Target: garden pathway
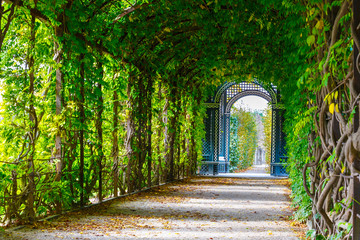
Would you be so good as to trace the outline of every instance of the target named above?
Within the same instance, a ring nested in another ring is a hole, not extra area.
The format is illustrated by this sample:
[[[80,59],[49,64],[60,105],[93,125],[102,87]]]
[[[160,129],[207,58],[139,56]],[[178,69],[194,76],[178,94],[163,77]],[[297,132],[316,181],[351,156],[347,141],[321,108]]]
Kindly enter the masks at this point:
[[[4,239],[28,240],[43,239],[49,240],[56,239],[108,240],[113,239],[244,239],[255,240],[266,239],[287,240],[298,239],[299,233],[304,232],[301,227],[288,219],[292,214],[288,196],[287,179],[245,178],[198,177],[154,188],[145,192],[112,201],[80,211],[66,214],[51,222],[46,221],[33,227],[27,227],[14,231],[8,231],[0,237]]]

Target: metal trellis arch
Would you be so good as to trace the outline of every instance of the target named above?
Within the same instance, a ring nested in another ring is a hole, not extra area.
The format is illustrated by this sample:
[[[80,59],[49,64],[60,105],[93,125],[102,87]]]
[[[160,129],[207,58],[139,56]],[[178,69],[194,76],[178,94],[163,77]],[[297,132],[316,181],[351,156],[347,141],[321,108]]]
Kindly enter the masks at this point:
[[[205,120],[205,127],[206,133],[203,142],[203,159],[200,171],[200,174],[208,175],[211,174],[215,175],[219,173],[225,173],[229,171],[229,155],[230,133],[230,110],[233,104],[240,98],[251,95],[255,95],[263,98],[271,103],[272,111],[272,129],[271,154],[270,173],[274,176],[286,176],[287,174],[284,165],[287,160],[285,145],[285,140],[283,131],[284,109],[281,104],[279,91],[273,86],[265,87],[254,80],[253,82],[244,82],[236,83],[234,82],[226,83],[219,87],[213,97],[205,104],[207,116]]]

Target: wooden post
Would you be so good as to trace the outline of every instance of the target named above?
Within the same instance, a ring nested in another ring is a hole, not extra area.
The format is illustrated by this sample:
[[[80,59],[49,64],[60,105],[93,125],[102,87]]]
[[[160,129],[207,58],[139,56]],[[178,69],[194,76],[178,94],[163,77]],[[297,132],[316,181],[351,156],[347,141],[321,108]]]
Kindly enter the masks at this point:
[[[353,221],[353,239],[355,240],[359,240],[360,238],[360,220],[358,216],[357,216],[360,212],[360,207],[359,203],[360,199],[360,181],[358,176],[354,176],[354,180],[353,178],[354,183],[353,185],[354,187],[353,192],[354,196],[353,203],[353,217],[352,215]]]
[[[353,181],[353,214],[352,219],[353,217],[353,239],[356,240],[360,239],[360,218],[356,215],[360,214],[360,181],[358,175],[355,175]],[[352,85],[354,89],[355,87],[357,92],[358,92],[360,81],[359,63],[358,61],[359,51],[358,46],[354,43],[353,61],[354,61],[354,77]],[[353,23],[352,21],[353,27],[352,26],[353,31],[352,34],[360,37],[360,31],[358,27],[360,23],[360,0],[353,0]],[[357,106],[354,118],[354,132],[357,132],[359,127],[359,104]],[[356,159],[353,164],[353,166],[358,172],[360,169],[360,163],[359,159]]]
[[[359,54],[359,50],[354,40],[353,64],[354,68],[354,79],[352,84],[351,84],[353,89],[354,87],[355,91],[355,92],[359,93],[360,89],[360,72],[358,71],[360,68],[360,63]],[[353,0],[353,23],[352,21],[353,27],[352,26],[353,31],[352,34],[358,36],[356,37],[360,38],[360,29],[358,29],[358,26],[360,26],[360,0]],[[358,131],[359,125],[359,106],[358,106],[355,113],[354,120],[354,132]]]

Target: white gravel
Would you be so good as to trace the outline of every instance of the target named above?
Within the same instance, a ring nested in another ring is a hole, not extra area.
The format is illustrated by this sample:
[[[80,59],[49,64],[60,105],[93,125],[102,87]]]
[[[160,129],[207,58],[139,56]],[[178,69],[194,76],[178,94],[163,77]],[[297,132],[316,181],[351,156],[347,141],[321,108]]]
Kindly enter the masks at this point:
[[[0,239],[32,240],[39,239],[87,239],[91,240],[116,239],[246,239],[252,240],[263,239],[290,240],[297,239],[295,232],[303,229],[291,227],[288,219],[291,214],[290,203],[287,196],[288,190],[283,183],[287,180],[264,179],[218,178],[201,177],[188,180],[183,183],[175,183],[147,193],[143,193],[126,200],[122,199],[116,200],[110,204],[90,210],[63,216],[53,222],[40,226],[36,229],[25,228],[0,234]]]

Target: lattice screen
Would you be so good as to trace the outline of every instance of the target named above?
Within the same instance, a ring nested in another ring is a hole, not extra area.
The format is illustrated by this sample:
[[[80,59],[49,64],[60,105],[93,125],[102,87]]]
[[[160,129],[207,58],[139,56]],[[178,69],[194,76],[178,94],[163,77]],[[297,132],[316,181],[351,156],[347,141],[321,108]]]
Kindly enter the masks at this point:
[[[243,91],[258,91],[263,93],[267,95],[271,98],[271,96],[268,91],[267,92],[264,88],[257,84],[253,83],[245,82],[241,82],[241,83],[233,85],[226,90],[227,99],[226,97],[227,104],[234,96]]]
[[[214,161],[218,161],[219,147],[219,130],[220,132],[219,125],[219,110],[217,110],[219,109],[215,110],[215,128],[214,135],[215,133],[214,140]]]
[[[201,165],[200,174],[209,174],[209,165],[203,164]]]
[[[211,119],[209,115],[205,120],[205,128],[206,130],[205,139],[203,139],[203,155],[210,155],[211,153],[211,121],[210,121]]]

